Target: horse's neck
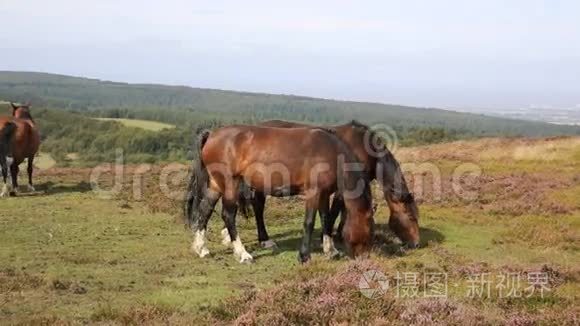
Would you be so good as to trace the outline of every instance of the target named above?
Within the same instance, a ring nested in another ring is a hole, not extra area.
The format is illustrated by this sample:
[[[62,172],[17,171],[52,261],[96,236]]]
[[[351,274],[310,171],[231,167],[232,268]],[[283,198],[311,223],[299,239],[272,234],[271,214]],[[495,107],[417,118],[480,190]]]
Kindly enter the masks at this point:
[[[371,200],[370,185],[366,173],[358,170],[350,170],[343,166],[339,168],[343,177],[343,184],[339,186],[339,190],[342,194],[343,199],[345,203],[345,208],[358,210],[361,209],[369,208],[371,204],[367,200]],[[364,182],[364,188],[360,189],[360,181]]]
[[[36,125],[34,121],[31,117],[19,117],[18,120],[29,125],[31,128],[36,129]]]
[[[398,162],[394,158],[391,153],[387,153],[377,160],[376,168],[375,175],[376,173],[376,178],[381,187],[382,187],[385,199],[390,203],[399,202],[401,198],[401,195],[408,193],[408,188],[402,171]]]
[[[349,211],[357,213],[366,209],[372,209],[370,204],[368,203],[364,197],[365,196],[358,195],[360,196],[350,196],[346,195],[348,196],[343,196],[344,206],[345,211]],[[353,214],[349,214],[346,216],[350,216]]]

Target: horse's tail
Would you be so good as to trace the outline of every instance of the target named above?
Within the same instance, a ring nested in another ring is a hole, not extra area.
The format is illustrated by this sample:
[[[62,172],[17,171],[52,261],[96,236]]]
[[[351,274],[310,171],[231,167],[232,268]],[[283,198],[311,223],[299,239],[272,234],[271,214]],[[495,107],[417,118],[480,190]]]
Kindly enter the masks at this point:
[[[193,162],[193,167],[186,194],[184,206],[184,222],[186,226],[192,226],[197,221],[199,208],[209,181],[209,175],[201,156],[202,150],[210,134],[210,131],[204,131],[199,135],[197,148],[198,150],[197,157]]]
[[[6,164],[6,160],[9,155],[11,155],[11,150],[10,145],[11,147],[12,138],[17,128],[16,123],[9,121],[5,122],[3,126],[0,126],[0,163]]]

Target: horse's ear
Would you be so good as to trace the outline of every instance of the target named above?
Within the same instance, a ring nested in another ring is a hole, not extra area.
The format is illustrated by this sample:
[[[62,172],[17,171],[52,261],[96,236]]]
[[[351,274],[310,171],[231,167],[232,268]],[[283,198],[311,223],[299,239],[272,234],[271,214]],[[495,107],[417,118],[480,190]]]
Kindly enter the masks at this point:
[[[13,110],[14,110],[18,109],[18,105],[17,107],[13,102],[10,102],[10,104]]]

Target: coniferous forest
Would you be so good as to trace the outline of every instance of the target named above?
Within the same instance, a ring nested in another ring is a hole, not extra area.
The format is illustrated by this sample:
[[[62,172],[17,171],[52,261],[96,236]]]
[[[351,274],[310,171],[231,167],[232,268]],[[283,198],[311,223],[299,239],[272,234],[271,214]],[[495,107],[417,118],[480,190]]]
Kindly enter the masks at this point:
[[[287,95],[276,95],[193,88],[181,86],[130,84],[42,73],[20,72],[0,72],[0,102],[0,113],[9,114],[9,101],[22,102],[31,101],[33,114],[41,129],[43,141],[41,151],[50,153],[60,164],[67,164],[66,154],[76,153],[79,159],[75,164],[89,165],[112,160],[117,148],[123,148],[126,161],[131,163],[169,161],[184,161],[193,157],[192,147],[196,132],[232,123],[256,123],[263,120],[278,119],[309,122],[315,124],[339,124],[355,119],[372,126],[388,126],[394,130],[401,146],[433,143],[461,139],[494,136],[530,136],[580,135],[580,127],[554,125],[546,123],[507,119],[443,110],[371,103],[339,101]],[[175,128],[153,131],[129,127],[114,121],[99,121],[97,117],[151,120],[172,124]]]

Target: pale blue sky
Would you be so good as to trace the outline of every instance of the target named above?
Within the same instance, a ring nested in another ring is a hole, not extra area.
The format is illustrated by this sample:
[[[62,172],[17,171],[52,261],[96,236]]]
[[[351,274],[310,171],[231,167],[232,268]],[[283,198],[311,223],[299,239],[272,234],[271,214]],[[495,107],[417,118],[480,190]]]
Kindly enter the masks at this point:
[[[439,107],[477,107],[506,108],[534,106],[575,106],[580,104],[580,1],[487,0],[483,1],[235,1],[158,1],[0,0],[0,70],[25,70],[51,72],[119,81],[179,84],[201,87],[305,95],[320,97]]]

